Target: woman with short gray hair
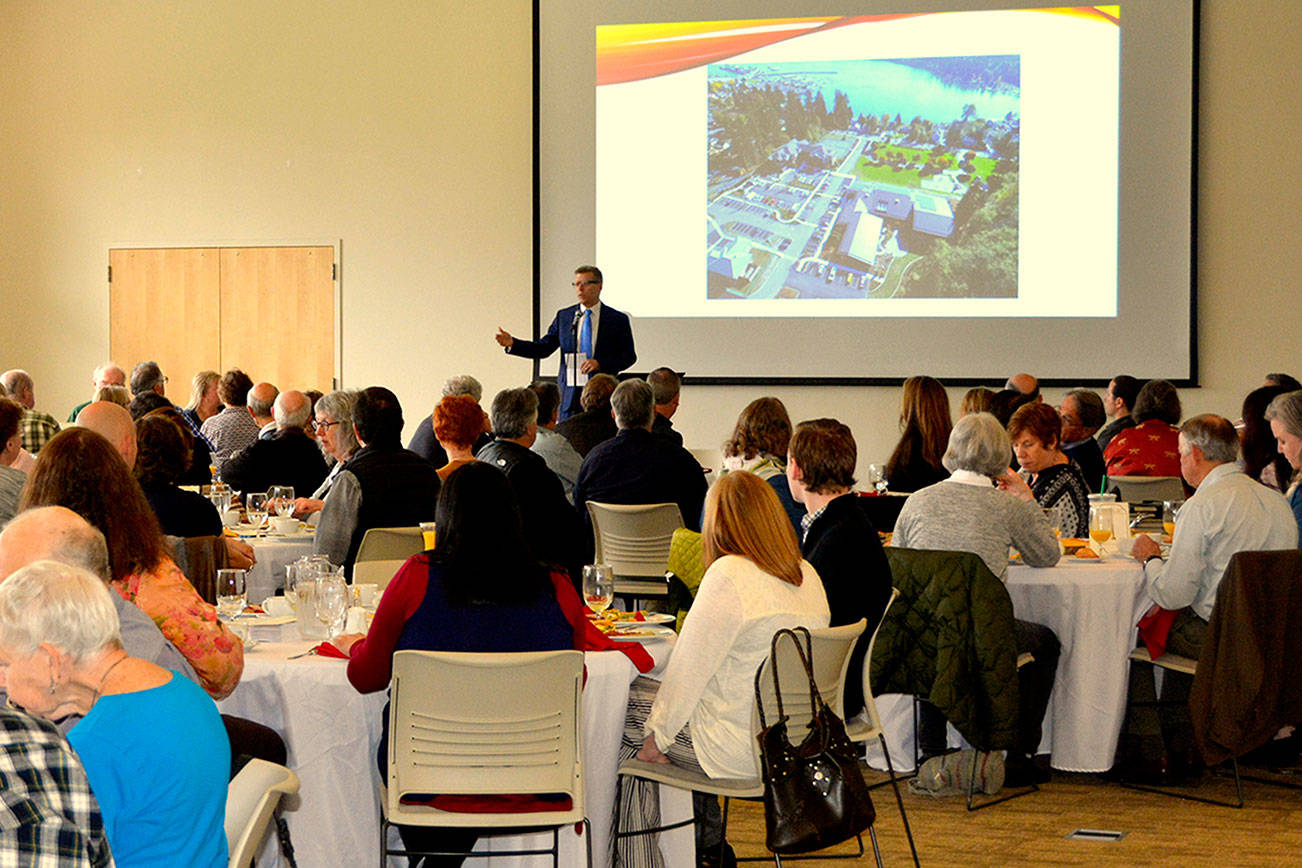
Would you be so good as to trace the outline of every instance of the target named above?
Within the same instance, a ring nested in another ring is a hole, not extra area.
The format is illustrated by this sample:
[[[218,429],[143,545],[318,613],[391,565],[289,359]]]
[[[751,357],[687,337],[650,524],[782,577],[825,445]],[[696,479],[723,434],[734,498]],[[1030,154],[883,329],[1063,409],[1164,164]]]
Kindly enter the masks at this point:
[[[1299,483],[1302,479],[1302,433],[1302,391],[1292,391],[1280,395],[1273,399],[1266,411],[1265,416],[1276,439],[1278,450],[1288,461],[1293,470],[1292,478],[1285,492],[1299,526],[1300,536],[1300,546],[1302,546],[1302,487]]]
[[[295,515],[302,517],[321,510],[326,496],[339,472],[359,446],[352,421],[353,409],[357,392],[345,390],[336,390],[321,397],[315,405],[313,426],[319,448],[333,464],[325,479],[310,497],[298,497],[295,501]]]
[[[228,856],[223,826],[230,758],[229,741],[215,705],[198,685],[169,670],[127,654],[120,644],[118,615],[103,580],[82,569],[50,561],[38,561],[15,572],[0,585],[0,658],[10,702],[34,715],[55,721],[73,714],[82,716],[68,733],[99,803],[108,840],[118,865],[166,865],[225,866]]]
[[[1053,566],[1060,557],[1059,544],[1026,482],[1009,468],[1010,441],[1007,433],[991,413],[974,413],[960,418],[951,432],[943,461],[951,477],[908,496],[897,520],[891,544],[896,547],[929,550],[969,552],[978,555],[997,577],[1004,579],[1011,547],[1016,547],[1029,566]],[[1030,652],[1036,660],[1018,672],[1022,695],[1017,749],[1008,751],[1006,783],[1011,786],[1048,779],[1032,762],[1041,738],[1041,723],[1052,689],[1059,651],[1059,640],[1046,626],[1015,620],[1017,652]],[[945,752],[944,719],[934,707],[923,703],[918,740],[925,757]]]

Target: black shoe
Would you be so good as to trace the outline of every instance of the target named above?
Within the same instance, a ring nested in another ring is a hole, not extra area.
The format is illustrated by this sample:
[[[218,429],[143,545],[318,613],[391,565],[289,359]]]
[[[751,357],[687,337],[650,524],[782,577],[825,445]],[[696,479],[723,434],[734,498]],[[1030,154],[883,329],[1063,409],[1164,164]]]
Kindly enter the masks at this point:
[[[1005,767],[1004,786],[1012,788],[1024,787],[1046,783],[1050,780],[1051,776],[1049,771],[1040,767],[1033,758],[1010,751],[1005,760]]]
[[[697,853],[697,868],[736,868],[737,862],[734,851],[730,844],[724,842],[722,848],[722,861],[720,857],[720,850],[718,846],[712,846],[706,849],[704,853]]]

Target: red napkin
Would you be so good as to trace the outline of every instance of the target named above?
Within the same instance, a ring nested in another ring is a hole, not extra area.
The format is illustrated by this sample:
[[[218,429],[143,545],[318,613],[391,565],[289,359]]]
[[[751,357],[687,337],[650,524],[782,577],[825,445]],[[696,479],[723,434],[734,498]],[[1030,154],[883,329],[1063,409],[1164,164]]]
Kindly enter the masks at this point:
[[[329,641],[322,642],[313,649],[317,656],[339,659],[349,659],[349,656],[340,650]]]
[[[1138,622],[1139,637],[1147,649],[1152,659],[1157,659],[1165,653],[1168,635],[1179,610],[1171,610],[1162,608],[1155,604]]]

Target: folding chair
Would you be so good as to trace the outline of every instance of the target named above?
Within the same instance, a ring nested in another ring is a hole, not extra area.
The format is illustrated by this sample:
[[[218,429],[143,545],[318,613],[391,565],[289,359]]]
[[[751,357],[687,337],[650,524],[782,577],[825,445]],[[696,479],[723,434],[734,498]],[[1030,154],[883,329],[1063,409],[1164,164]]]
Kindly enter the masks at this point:
[[[595,546],[595,562],[609,564],[613,569],[615,594],[631,596],[635,601],[649,597],[662,597],[668,593],[668,584],[665,578],[673,532],[684,525],[679,507],[673,503],[626,505],[587,501],[587,508],[592,522]]]
[[[591,866],[590,836],[584,811],[580,722],[583,653],[575,650],[516,653],[457,653],[407,650],[394,654],[387,778],[380,785],[381,819],[381,868],[389,855],[451,855],[478,856],[551,854],[553,866],[559,865],[559,830],[565,826],[582,822]],[[411,852],[387,848],[387,830],[390,825],[491,829],[552,828],[552,848],[477,853]],[[534,796],[554,807],[535,811],[491,810],[493,796]],[[473,812],[457,810],[459,799],[484,797]]]
[[[1155,477],[1133,476],[1108,476],[1107,481],[1109,489],[1117,492],[1120,501],[1132,503],[1146,501],[1178,501],[1186,499],[1181,477],[1167,476]]]
[[[225,830],[229,851],[228,868],[249,868],[278,807],[284,798],[298,793],[300,786],[298,777],[289,768],[258,759],[251,759],[229,783],[225,815]],[[292,849],[288,843],[287,829],[282,832],[281,845],[293,866]]]
[[[649,763],[633,759],[622,763],[617,773],[653,781],[677,788],[709,793],[723,798],[722,816],[723,832],[719,855],[722,860],[730,801],[735,798],[758,799],[764,795],[764,783],[760,776],[742,779],[717,779],[669,764]],[[838,716],[843,716],[842,695],[851,650],[867,624],[862,618],[855,624],[811,630],[815,682],[824,700]],[[772,667],[776,664],[782,684],[794,685],[792,697],[783,696],[789,737],[793,744],[798,744],[807,732],[811,717],[808,700],[808,681],[798,655],[789,642],[778,643],[776,661],[772,655],[764,661],[756,676],[766,711],[777,708],[777,699],[773,688]],[[852,854],[818,855],[801,854],[797,859],[859,859],[865,852],[861,836],[857,836],[858,852]],[[629,832],[616,831],[616,838],[656,833],[692,824],[692,819],[655,828]],[[874,827],[869,832],[877,865],[882,865]],[[760,729],[758,709],[752,709],[752,724],[756,734]],[[752,740],[756,769],[760,767],[758,740]],[[737,861],[767,861],[769,857],[737,857]],[[783,857],[773,852],[774,863],[781,868]]]
[[[360,545],[353,567],[352,580],[354,584],[376,584],[381,592],[408,558],[425,550],[422,530],[417,527],[404,527],[371,528],[367,530]]]

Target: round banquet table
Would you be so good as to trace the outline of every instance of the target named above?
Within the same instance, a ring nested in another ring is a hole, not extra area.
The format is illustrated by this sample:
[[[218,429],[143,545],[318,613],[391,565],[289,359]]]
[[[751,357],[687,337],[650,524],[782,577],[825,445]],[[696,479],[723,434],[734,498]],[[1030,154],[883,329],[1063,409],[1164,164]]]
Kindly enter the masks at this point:
[[[1045,716],[1040,752],[1049,754],[1052,768],[1066,771],[1102,773],[1111,767],[1124,715],[1129,669],[1128,656],[1136,641],[1136,623],[1151,605],[1144,588],[1142,565],[1128,557],[1113,556],[1094,561],[1063,558],[1055,567],[1037,568],[1019,564],[1009,566],[1005,581],[1017,618],[1045,625],[1054,631],[1062,647],[1051,700]],[[889,693],[876,698],[895,769],[912,769],[914,745],[912,697]],[[870,745],[870,762],[875,768],[886,769],[876,744]],[[959,746],[963,741],[950,726],[950,745]]]
[[[313,656],[288,659],[314,646],[315,640],[263,641],[246,651],[244,674],[234,693],[219,703],[221,712],[251,719],[276,729],[286,740],[289,765],[301,779],[301,792],[284,810],[299,865],[372,865],[379,848],[378,772],[375,757],[387,690],[362,696],[347,682],[344,660]],[[628,658],[617,650],[585,653],[586,680],[582,698],[583,752],[586,809],[592,828],[594,865],[604,863],[611,829],[619,741],[622,734],[629,685],[638,673]],[[694,864],[693,829],[689,826],[661,835],[661,849],[667,865]],[[663,787],[661,803],[665,823],[691,817],[691,800],[689,792]],[[561,865],[586,866],[585,844],[570,826],[561,834]],[[481,850],[551,845],[549,832],[527,836],[481,840]],[[653,677],[664,668],[676,637],[672,635],[645,644],[657,664]],[[258,866],[282,865],[274,834],[269,835],[257,857]],[[473,860],[491,868],[542,864],[527,857],[501,857]],[[260,627],[252,624],[253,638],[293,636],[293,625]],[[390,857],[390,866],[406,865],[405,857]],[[400,847],[395,830],[389,843]]]
[[[246,574],[247,599],[250,603],[258,605],[284,586],[285,566],[302,556],[312,554],[314,537],[309,533],[296,534],[292,536],[279,536],[274,533],[259,537],[242,537],[254,550],[256,561],[254,565]]]

